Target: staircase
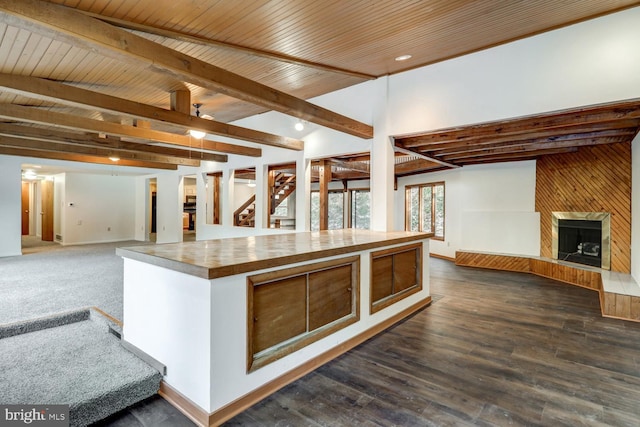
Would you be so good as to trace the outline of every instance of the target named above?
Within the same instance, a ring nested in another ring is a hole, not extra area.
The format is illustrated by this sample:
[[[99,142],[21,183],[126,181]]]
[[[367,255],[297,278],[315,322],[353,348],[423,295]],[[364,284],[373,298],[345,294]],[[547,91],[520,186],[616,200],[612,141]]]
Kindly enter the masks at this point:
[[[42,405],[65,404],[70,406],[70,426],[85,426],[105,418],[157,393],[162,377],[160,373],[123,347],[117,332],[118,327],[92,309],[84,309],[25,322],[0,325],[0,400],[3,404]]]
[[[270,188],[270,197],[271,201],[270,206],[270,213],[272,216],[275,212],[277,207],[290,195],[296,190],[296,174],[279,173],[274,176],[273,184]]]
[[[234,212],[234,226],[254,227],[255,223],[255,201],[256,197],[253,195],[240,207]]]
[[[278,206],[292,194],[296,188],[296,174],[280,172],[273,176],[269,189],[270,203],[269,215],[274,215]],[[255,215],[256,209],[255,202],[256,198],[254,194],[234,212],[234,226],[254,227],[255,223]]]

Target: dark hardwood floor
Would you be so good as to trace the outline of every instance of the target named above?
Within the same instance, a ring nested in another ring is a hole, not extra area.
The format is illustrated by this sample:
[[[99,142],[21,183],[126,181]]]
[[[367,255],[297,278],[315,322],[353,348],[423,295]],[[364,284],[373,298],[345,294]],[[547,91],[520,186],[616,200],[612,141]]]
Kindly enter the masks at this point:
[[[581,425],[640,426],[640,323],[601,318],[596,292],[525,274],[456,267],[452,262],[431,259],[431,291],[434,301],[432,305],[314,372],[291,384],[229,421],[226,426],[376,426],[513,425],[574,426]]]

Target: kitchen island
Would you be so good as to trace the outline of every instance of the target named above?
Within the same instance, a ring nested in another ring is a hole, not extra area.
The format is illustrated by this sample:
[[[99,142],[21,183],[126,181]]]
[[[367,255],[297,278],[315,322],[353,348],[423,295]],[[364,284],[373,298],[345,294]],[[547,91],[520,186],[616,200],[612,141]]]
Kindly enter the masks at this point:
[[[124,258],[124,340],[167,367],[161,394],[200,425],[217,425],[289,383],[345,352],[430,303],[428,266],[429,240],[432,234],[409,232],[379,232],[364,230],[345,229],[317,232],[280,234],[169,244],[119,248],[116,253]]]

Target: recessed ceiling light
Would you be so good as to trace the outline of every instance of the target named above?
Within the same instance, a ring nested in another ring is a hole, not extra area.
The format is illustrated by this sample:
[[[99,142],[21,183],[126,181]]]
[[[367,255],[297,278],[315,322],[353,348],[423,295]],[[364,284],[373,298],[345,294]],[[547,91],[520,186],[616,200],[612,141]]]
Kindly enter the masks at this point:
[[[117,162],[121,159],[116,155],[110,155],[109,158],[112,162]]]
[[[402,55],[395,58],[395,61],[404,61],[409,59],[413,56],[409,54],[404,54],[406,55]]]

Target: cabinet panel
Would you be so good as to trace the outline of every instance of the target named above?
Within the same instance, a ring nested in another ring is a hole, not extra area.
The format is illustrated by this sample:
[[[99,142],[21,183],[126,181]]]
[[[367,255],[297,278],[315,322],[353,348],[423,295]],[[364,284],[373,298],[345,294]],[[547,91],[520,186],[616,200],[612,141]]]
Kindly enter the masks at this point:
[[[393,255],[393,271],[394,293],[397,293],[417,285],[418,280],[417,276],[418,264],[418,258],[417,260],[418,251],[414,250],[398,253]]]
[[[372,301],[378,301],[392,295],[393,291],[393,255],[388,255],[375,259],[372,263]]]
[[[360,320],[359,319],[359,298],[360,256],[352,256],[298,267],[284,269],[247,277],[247,371],[253,371]]]
[[[414,244],[371,253],[371,297],[370,312],[374,313],[408,296],[420,291],[422,287],[422,244]]]
[[[306,279],[303,275],[257,286],[254,291],[253,300],[254,323],[253,328],[253,352],[257,353],[284,341],[306,332]]]
[[[353,273],[351,264],[344,266],[316,272],[309,274],[309,332],[334,321],[348,315],[352,310],[352,277]]]

